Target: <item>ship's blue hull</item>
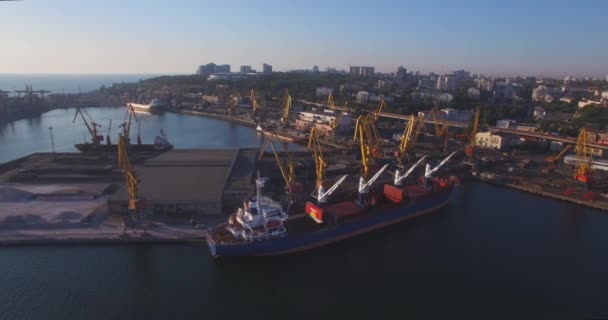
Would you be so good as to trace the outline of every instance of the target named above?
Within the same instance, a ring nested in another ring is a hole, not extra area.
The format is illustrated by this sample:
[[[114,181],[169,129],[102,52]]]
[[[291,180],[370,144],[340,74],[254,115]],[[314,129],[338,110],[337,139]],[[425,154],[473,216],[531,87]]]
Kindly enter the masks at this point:
[[[294,235],[288,235],[282,238],[246,243],[220,244],[207,237],[208,244],[211,254],[216,257],[227,256],[255,256],[278,255],[308,250],[349,238],[388,226],[409,219],[439,210],[448,203],[451,193],[451,189],[426,199],[417,199],[415,205],[405,206],[397,206],[385,211],[370,214],[367,218],[337,226]]]

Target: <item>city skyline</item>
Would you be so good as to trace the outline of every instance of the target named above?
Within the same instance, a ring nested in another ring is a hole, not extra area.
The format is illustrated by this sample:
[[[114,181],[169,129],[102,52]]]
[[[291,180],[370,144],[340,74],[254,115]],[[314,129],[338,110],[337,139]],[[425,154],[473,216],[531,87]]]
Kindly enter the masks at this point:
[[[487,75],[510,76],[592,77],[605,79],[608,72],[608,60],[604,56],[608,45],[603,39],[602,13],[608,9],[608,3],[597,1],[585,1],[585,5],[544,1],[529,3],[522,1],[494,4],[477,1],[461,3],[403,3],[396,1],[381,1],[370,10],[368,2],[296,2],[287,4],[277,1],[258,3],[231,1],[219,3],[192,1],[150,4],[140,0],[123,3],[116,1],[90,2],[82,3],[72,0],[51,2],[24,1],[0,3],[0,28],[11,31],[3,41],[3,50],[0,54],[0,73],[35,74],[125,74],[138,73],[193,74],[198,66],[210,62],[230,64],[234,71],[243,64],[259,71],[266,62],[276,71],[332,67],[348,70],[349,65],[375,66],[377,72],[394,72],[401,64],[411,71],[443,73],[460,69]]]

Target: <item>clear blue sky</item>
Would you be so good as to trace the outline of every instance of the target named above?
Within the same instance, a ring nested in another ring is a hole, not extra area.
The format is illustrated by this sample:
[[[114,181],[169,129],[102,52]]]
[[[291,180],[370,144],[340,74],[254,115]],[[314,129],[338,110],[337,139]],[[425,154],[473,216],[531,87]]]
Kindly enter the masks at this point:
[[[231,64],[234,71],[241,64],[248,64],[259,70],[264,62],[272,64],[276,70],[333,66],[341,69],[351,65],[373,65],[380,71],[393,71],[401,64],[411,70],[443,72],[463,68],[476,73],[513,75],[588,76],[604,77],[608,72],[608,1],[511,0],[507,1],[414,1],[398,0],[388,1],[244,0],[240,1],[164,0],[25,0],[18,2],[0,2],[0,28],[2,45],[0,51],[0,73],[192,73],[198,65],[210,62]]]

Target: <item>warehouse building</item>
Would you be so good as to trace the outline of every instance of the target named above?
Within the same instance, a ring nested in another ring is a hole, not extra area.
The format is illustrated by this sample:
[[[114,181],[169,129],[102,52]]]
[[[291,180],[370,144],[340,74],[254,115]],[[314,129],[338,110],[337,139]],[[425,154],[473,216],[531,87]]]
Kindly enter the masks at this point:
[[[145,213],[156,215],[180,215],[204,217],[221,216],[224,211],[224,203],[238,203],[250,196],[253,192],[252,177],[255,167],[255,159],[256,149],[220,149],[216,150],[172,150],[146,161],[142,166],[135,166],[136,173],[140,181],[139,186],[139,196],[145,200]],[[114,194],[108,201],[108,206],[112,212],[127,213],[127,193],[124,187]]]

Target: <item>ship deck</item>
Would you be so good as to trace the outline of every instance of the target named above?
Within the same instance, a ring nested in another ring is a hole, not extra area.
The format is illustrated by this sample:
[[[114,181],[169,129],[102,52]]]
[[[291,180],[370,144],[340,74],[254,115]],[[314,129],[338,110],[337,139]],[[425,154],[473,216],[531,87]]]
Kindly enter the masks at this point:
[[[409,208],[419,201],[430,198],[445,192],[449,192],[450,188],[439,189],[438,191],[432,191],[422,192],[423,189],[416,186],[407,186],[402,189],[409,191],[413,197],[407,200],[405,199],[399,203],[395,203],[390,200],[382,193],[376,193],[369,198],[376,198],[374,206],[362,207],[356,204],[353,200],[343,201],[339,201],[323,206],[323,210],[328,219],[322,223],[318,224],[304,213],[297,213],[293,215],[285,222],[285,226],[290,236],[321,231],[326,229],[349,224],[366,219],[373,215],[377,215],[400,208]],[[233,245],[249,243],[248,241],[235,238],[226,228],[229,224],[225,223],[209,230],[208,235],[216,244]]]

